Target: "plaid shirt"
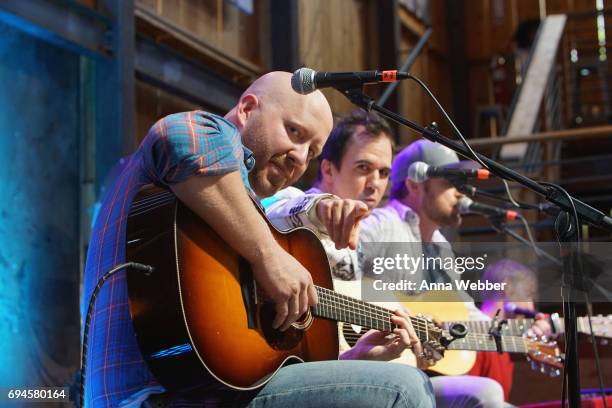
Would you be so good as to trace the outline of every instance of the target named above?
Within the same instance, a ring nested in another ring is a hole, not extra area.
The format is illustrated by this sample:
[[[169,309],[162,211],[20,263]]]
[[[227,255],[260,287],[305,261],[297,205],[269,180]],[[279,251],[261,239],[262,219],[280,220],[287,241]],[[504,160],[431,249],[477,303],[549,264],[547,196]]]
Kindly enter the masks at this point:
[[[136,152],[128,158],[125,166],[110,189],[106,192],[94,226],[87,256],[81,311],[84,320],[92,291],[100,278],[114,266],[125,262],[125,242],[127,218],[132,199],[143,185],[152,183],[166,187],[184,180],[193,175],[220,175],[239,170],[245,184],[249,188],[247,173],[255,165],[252,153],[241,144],[240,135],[236,127],[221,117],[201,111],[172,114],[158,121],[151,129]],[[86,407],[116,407],[127,398],[141,390],[158,384],[144,362],[139,350],[130,318],[125,272],[120,271],[108,280],[98,295],[92,316],[89,337],[88,363],[86,377]]]

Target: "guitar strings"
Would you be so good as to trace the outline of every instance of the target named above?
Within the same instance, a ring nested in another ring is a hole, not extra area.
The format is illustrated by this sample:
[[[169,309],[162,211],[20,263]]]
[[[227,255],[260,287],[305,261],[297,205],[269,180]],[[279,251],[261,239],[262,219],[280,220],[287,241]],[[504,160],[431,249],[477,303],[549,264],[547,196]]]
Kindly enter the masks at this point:
[[[348,307],[348,310],[343,312],[348,313],[358,314],[359,317],[374,318],[379,321],[388,322],[393,312],[387,309],[376,306],[345,295],[342,295],[325,288],[321,288],[322,296],[327,300],[331,300],[333,304],[332,306],[341,306],[341,309]],[[415,323],[422,326],[422,322],[417,320]],[[365,312],[369,314],[364,315],[360,312]]]
[[[398,326],[390,322],[390,316],[394,314],[388,309],[376,305],[372,305],[347,296],[336,293],[326,288],[320,288],[322,300],[330,302],[330,305],[322,305],[323,307],[332,308],[332,310],[324,310],[337,319],[339,313],[349,317],[359,318],[359,323],[363,323],[362,318],[370,319],[372,327],[375,321],[379,326],[373,328],[381,328],[386,331],[391,331],[392,326]],[[465,338],[455,340],[456,344],[467,344],[474,347],[486,348],[493,351],[497,350],[497,345],[492,337],[487,333],[471,333]],[[518,352],[525,352],[528,350],[526,342],[523,338],[514,336],[504,336],[502,339],[502,348],[507,351]],[[429,332],[428,323],[426,319],[411,316],[411,320],[416,331],[426,334]],[[338,310],[333,310],[334,306]],[[483,325],[488,323],[483,321]],[[421,338],[426,337],[421,334]]]
[[[356,302],[349,298],[342,299],[330,293],[321,293],[321,306],[324,307],[329,314],[334,316],[343,315],[347,318],[346,320],[357,320],[365,326],[369,318],[370,324],[374,328],[380,328],[391,331],[394,324],[391,323],[390,318],[391,314],[390,313],[386,315],[367,304],[363,305]]]
[[[468,350],[491,351],[497,351],[497,345],[494,339],[489,335],[478,333],[470,333],[464,338],[454,340],[447,349],[454,350]],[[516,336],[510,336],[502,339],[502,350],[509,352],[527,353],[529,349],[524,339]],[[349,324],[346,324],[343,329],[343,335],[349,344],[353,344],[366,333],[356,333]]]
[[[132,203],[132,207],[130,208],[137,209],[140,207],[148,205],[153,202],[158,201],[161,199],[166,199],[170,198],[174,199],[175,197],[172,193],[168,192],[159,192],[144,198],[136,200]]]
[[[373,328],[381,328],[386,331],[392,331],[393,327],[399,327],[390,321],[390,317],[395,314],[388,309],[375,305],[370,304],[348,296],[337,293],[326,288],[317,287],[318,292],[320,292],[322,300],[330,302],[329,306],[323,303],[322,307],[332,308],[328,312],[333,313],[335,318],[339,314],[352,314],[356,321],[359,316],[359,322],[362,322],[362,318],[369,319]],[[427,319],[411,316],[410,318],[416,331],[422,332],[420,337],[428,338],[429,329]],[[377,327],[374,322],[379,324]]]
[[[172,202],[175,198],[172,194],[168,193],[162,193],[150,199],[144,199],[134,203],[131,207],[130,211],[129,216],[134,216],[139,215],[151,210]]]

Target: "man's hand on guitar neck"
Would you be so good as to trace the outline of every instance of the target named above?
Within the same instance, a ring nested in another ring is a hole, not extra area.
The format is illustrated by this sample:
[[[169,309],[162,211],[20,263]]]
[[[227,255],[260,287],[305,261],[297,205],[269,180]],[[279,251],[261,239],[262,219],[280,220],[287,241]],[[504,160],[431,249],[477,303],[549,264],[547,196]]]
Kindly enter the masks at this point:
[[[550,338],[552,335],[552,327],[547,318],[545,314],[541,313],[538,313],[535,318],[536,318],[531,328],[527,332],[528,337],[535,337],[540,338],[543,336]]]
[[[400,327],[394,329],[392,334],[375,330],[371,330],[362,336],[352,348],[341,354],[340,359],[359,359],[368,360],[389,361],[398,358],[407,349],[411,349],[416,357],[418,368],[425,369],[432,365],[434,361],[426,356],[423,348],[410,321],[408,312],[400,309],[399,308],[391,318],[392,322]]]
[[[337,249],[348,247],[352,249],[356,249],[359,229],[359,222],[367,213],[368,207],[363,201],[348,199],[343,199],[336,197],[325,198],[318,202],[316,206],[316,215],[318,220],[325,228],[327,233],[335,244]]]

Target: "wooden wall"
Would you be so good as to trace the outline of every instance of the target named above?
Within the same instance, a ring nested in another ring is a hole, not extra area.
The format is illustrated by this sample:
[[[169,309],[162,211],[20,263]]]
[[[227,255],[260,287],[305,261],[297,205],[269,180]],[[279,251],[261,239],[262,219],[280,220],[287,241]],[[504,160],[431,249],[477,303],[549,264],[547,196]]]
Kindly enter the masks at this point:
[[[136,0],[136,5],[147,9],[166,19],[176,26],[194,36],[208,47],[216,50],[219,55],[238,61],[242,65],[248,65],[253,72],[264,72],[268,70],[269,61],[268,52],[267,24],[268,2],[264,0],[254,0],[254,14],[248,15],[223,0]],[[172,113],[196,109],[204,109],[221,115],[226,112],[216,112],[205,106],[198,106],[184,99],[141,81],[135,81],[135,133],[134,146],[135,148],[151,126],[159,119]],[[218,60],[208,68],[231,79],[235,78],[230,69],[223,70],[224,60]],[[161,43],[167,43],[165,39],[156,34],[156,40]],[[187,52],[187,57],[198,58]],[[175,43],[168,43],[169,47]]]
[[[302,65],[318,70],[334,71],[400,68],[379,66],[377,28],[375,13],[378,0],[300,0],[299,5],[300,45],[300,56]],[[452,108],[450,104],[451,93],[448,63],[448,33],[446,27],[446,14],[443,1],[432,1],[431,18],[433,28],[432,37],[415,62],[411,72],[425,82],[447,110]],[[420,124],[427,124],[433,120],[441,122],[440,117],[429,98],[413,82],[404,82],[396,89],[401,99],[400,105],[405,109],[399,113]],[[401,20],[399,60],[403,62],[426,28],[426,24],[404,10],[405,19]],[[347,112],[356,108],[345,97],[335,90],[323,90],[335,113]],[[374,97],[379,97],[385,87],[381,85],[371,85],[365,88],[366,93]],[[418,137],[413,131],[401,130],[400,140],[404,143]]]
[[[376,50],[373,50],[371,31],[370,27],[373,23],[372,14],[368,12],[368,2],[360,0],[299,0],[299,36],[300,59],[301,65],[320,71],[346,71],[376,69]],[[335,90],[327,89],[323,91],[330,103],[334,112],[347,112],[355,107],[341,94]]]
[[[135,149],[147,133],[151,126],[159,119],[173,113],[188,111],[203,108],[151,85],[137,80],[135,84],[135,135],[133,147]],[[225,112],[215,112],[205,108],[205,109],[214,113],[223,114]]]
[[[448,56],[448,33],[446,21],[446,12],[442,0],[431,2],[431,17],[432,35],[416,60],[410,71],[415,76],[425,83],[452,118],[454,113],[451,101],[451,83]],[[423,126],[429,125],[433,121],[438,123],[443,133],[449,134],[449,127],[442,118],[430,97],[414,81],[405,81],[397,88],[401,96],[402,115],[414,122]],[[401,36],[400,59],[403,62],[417,43],[426,26],[422,23],[410,23],[404,19],[402,23]],[[400,133],[400,142],[405,145],[421,136],[412,130],[402,129]]]
[[[262,28],[260,22],[265,19],[264,13],[267,13],[267,1],[254,1],[254,11],[252,15],[246,14],[222,0],[135,0],[138,5],[143,6],[183,28],[211,46],[216,48],[233,57],[245,60],[265,70],[268,65],[266,55],[265,32]]]

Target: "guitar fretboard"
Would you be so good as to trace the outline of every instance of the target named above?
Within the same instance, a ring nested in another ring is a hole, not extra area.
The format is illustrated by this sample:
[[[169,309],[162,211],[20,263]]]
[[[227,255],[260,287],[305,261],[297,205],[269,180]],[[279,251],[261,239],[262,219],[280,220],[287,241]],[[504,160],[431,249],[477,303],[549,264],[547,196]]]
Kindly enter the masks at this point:
[[[493,337],[487,334],[481,333],[469,333],[462,339],[455,340],[446,348],[450,350],[488,351],[498,351],[497,345]],[[500,343],[502,351],[513,353],[526,353],[529,351],[528,344],[522,337],[503,335]],[[343,331],[344,338],[350,346],[354,345],[360,337],[364,334],[363,330],[358,333],[354,331],[350,325],[345,324]],[[445,333],[447,337],[449,333]]]
[[[392,332],[398,326],[391,321],[391,317],[394,313],[390,310],[383,307],[367,303],[352,297],[344,295],[322,287],[316,287],[317,292],[319,299],[319,303],[312,309],[312,313],[316,316],[332,320],[358,325],[370,329],[374,329],[386,332]],[[411,316],[410,319],[417,335],[421,341],[428,341],[430,337],[428,322],[425,318]]]
[[[500,334],[512,336],[521,336],[534,324],[534,319],[507,319],[505,324],[502,325]],[[491,326],[491,321],[486,321],[459,321],[445,322],[445,327],[447,327],[451,324],[458,323],[465,325],[470,333],[475,333],[488,334]]]
[[[485,351],[499,351],[495,339],[491,335],[480,333],[470,333],[462,339],[455,339],[447,348],[450,350],[462,350]],[[522,337],[514,336],[502,335],[500,343],[501,347],[501,351],[513,353],[526,353],[529,351],[527,343]]]

